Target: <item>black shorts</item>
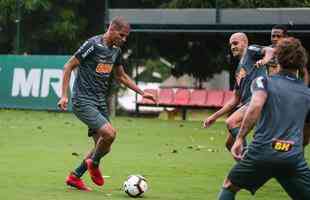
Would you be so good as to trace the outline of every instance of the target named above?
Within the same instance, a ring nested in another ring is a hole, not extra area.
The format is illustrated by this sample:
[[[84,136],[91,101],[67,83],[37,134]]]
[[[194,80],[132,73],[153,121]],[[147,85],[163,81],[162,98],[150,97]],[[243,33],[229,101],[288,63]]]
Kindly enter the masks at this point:
[[[302,155],[291,163],[267,162],[258,161],[254,160],[254,156],[247,153],[244,158],[244,159],[237,163],[231,170],[227,178],[232,182],[232,184],[240,188],[245,189],[249,191],[254,195],[256,191],[268,181],[272,178],[276,178],[276,179],[281,185],[291,198],[295,200],[303,200],[310,199],[310,170],[303,156]]]
[[[95,133],[97,129],[101,128],[105,124],[110,122],[107,109],[105,106],[98,106],[90,104],[84,104],[80,102],[74,101],[72,102],[73,106],[73,112],[76,116],[79,119],[88,126],[88,136],[90,137]]]

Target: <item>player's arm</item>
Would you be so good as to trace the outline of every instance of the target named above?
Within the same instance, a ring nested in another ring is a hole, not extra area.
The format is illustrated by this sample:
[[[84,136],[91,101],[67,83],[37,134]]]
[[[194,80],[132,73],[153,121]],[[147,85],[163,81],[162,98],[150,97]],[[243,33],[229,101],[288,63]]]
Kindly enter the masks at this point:
[[[246,137],[253,127],[258,119],[261,113],[263,107],[267,99],[266,82],[266,78],[265,80],[263,77],[259,77],[253,81],[252,86],[253,94],[248,108],[242,121],[240,129],[235,142],[231,150],[232,155],[235,159],[239,160],[242,158],[243,148],[243,144]]]
[[[206,118],[203,123],[203,127],[206,128],[213,124],[217,119],[226,114],[232,111],[240,102],[240,97],[237,91],[235,90],[234,90],[232,98],[219,110],[213,114],[209,117]]]
[[[264,57],[256,62],[256,66],[262,66],[267,64],[274,56],[274,49],[270,47],[264,47],[263,49],[262,47],[261,53],[263,56]]]
[[[62,110],[66,110],[67,109],[68,99],[68,91],[71,74],[72,70],[78,66],[81,62],[94,52],[94,46],[93,41],[89,40],[85,42],[84,42],[82,46],[73,54],[75,55],[71,57],[64,66],[63,75],[63,81],[61,91],[62,91],[61,96],[61,98],[58,103],[58,107]]]
[[[67,109],[68,99],[68,92],[69,84],[71,76],[72,71],[80,64],[79,60],[74,56],[73,56],[65,63],[63,73],[63,80],[61,90],[61,97],[58,103],[58,107],[63,111]]]
[[[141,90],[127,74],[126,74],[122,65],[117,65],[116,67],[115,74],[116,78],[119,82],[123,84],[127,87],[131,89],[145,98],[147,98],[155,102],[156,102],[156,100],[154,96],[152,94],[148,93],[145,92]]]

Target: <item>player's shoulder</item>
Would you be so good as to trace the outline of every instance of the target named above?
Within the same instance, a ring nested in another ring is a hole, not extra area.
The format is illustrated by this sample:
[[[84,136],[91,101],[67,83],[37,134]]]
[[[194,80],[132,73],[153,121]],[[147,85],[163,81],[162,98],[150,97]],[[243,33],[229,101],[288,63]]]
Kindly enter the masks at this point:
[[[248,50],[256,51],[260,51],[265,47],[260,45],[255,44],[251,44],[253,45],[248,46]]]
[[[102,37],[100,35],[96,35],[92,37],[87,40],[87,42],[94,44],[101,43]]]
[[[259,76],[253,80],[251,85],[251,89],[252,91],[259,90],[267,90],[268,82],[270,81],[270,77],[264,76]]]
[[[93,46],[97,43],[98,43],[99,36],[98,38],[98,36],[94,36],[90,38],[89,38],[86,40],[84,42],[80,47],[79,50],[81,50],[87,48],[87,49],[89,48],[93,48]]]

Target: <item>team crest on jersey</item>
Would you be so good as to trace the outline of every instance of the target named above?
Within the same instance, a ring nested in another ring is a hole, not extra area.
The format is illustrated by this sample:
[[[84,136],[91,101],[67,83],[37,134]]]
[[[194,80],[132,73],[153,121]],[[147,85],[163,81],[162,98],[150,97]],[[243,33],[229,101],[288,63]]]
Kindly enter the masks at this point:
[[[110,64],[105,64],[101,63],[97,65],[96,70],[97,73],[102,74],[110,73],[112,70],[112,65]]]
[[[240,69],[236,74],[236,81],[239,86],[240,84],[240,83],[243,77],[244,78],[247,74],[246,70],[242,67]]]
[[[275,149],[277,151],[283,152],[287,152],[291,150],[294,143],[293,141],[279,140],[275,139],[274,141],[273,139],[272,145],[273,149]]]

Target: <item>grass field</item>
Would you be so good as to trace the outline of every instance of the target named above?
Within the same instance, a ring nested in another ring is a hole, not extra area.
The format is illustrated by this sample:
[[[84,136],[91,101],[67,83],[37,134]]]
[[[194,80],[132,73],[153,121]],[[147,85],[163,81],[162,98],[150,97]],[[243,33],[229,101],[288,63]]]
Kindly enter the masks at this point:
[[[206,130],[201,128],[201,122],[166,121],[155,119],[149,119],[121,117],[112,119],[114,125],[118,130],[118,137],[113,147],[111,154],[104,158],[102,168],[105,175],[111,177],[106,179],[106,184],[103,188],[93,185],[86,173],[84,177],[86,182],[94,191],[87,193],[68,188],[64,183],[65,178],[70,170],[80,163],[84,153],[91,147],[92,141],[86,137],[86,127],[81,123],[70,113],[55,113],[27,111],[0,110],[0,200],[7,200],[98,200],[108,199],[119,200],[130,199],[120,189],[123,182],[129,174],[143,174],[149,181],[150,190],[146,194],[144,199],[179,200],[214,200],[229,169],[234,163],[230,155],[224,148],[225,130],[223,122],[218,122],[211,128]],[[250,199],[265,200],[289,199],[275,181],[270,181],[253,197],[245,190],[238,195],[238,199],[246,200]],[[310,153],[309,147],[306,155],[309,159]]]

